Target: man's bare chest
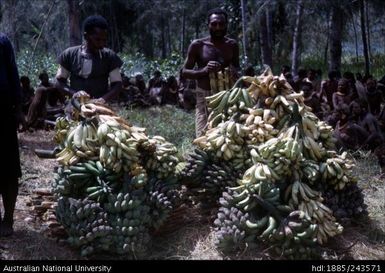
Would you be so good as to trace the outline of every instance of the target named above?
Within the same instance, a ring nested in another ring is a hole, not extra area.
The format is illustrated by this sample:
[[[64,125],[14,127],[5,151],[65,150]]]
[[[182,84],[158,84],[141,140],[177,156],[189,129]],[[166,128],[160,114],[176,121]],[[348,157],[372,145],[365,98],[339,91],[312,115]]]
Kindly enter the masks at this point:
[[[201,48],[200,57],[202,64],[206,64],[210,61],[215,61],[219,62],[224,65],[227,66],[231,63],[234,57],[233,55],[233,51],[232,47],[228,44],[225,44],[220,46],[216,46],[208,44],[204,44]]]

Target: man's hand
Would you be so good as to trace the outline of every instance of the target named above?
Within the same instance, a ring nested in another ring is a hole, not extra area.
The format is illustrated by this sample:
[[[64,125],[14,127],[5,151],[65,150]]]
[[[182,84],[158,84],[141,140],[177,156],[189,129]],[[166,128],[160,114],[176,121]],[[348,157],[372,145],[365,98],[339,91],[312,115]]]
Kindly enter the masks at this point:
[[[82,90],[80,91],[79,91],[73,94],[73,98],[87,97],[90,98],[90,95],[86,92]]]
[[[205,66],[205,70],[209,73],[212,72],[216,72],[222,69],[222,65],[219,62],[215,61],[209,61],[206,67]]]
[[[91,103],[100,104],[106,104],[106,101],[102,98],[97,98],[99,99],[94,99],[90,100]]]

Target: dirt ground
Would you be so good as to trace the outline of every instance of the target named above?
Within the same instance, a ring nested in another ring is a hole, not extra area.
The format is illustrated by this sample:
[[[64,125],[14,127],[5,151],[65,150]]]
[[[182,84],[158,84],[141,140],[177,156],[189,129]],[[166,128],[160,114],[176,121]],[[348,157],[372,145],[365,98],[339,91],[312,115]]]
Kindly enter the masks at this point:
[[[19,134],[21,157],[23,174],[20,184],[20,189],[15,212],[15,233],[10,237],[0,239],[0,260],[75,260],[86,259],[80,256],[77,250],[72,249],[61,237],[52,235],[46,221],[37,215],[30,204],[32,195],[36,189],[49,188],[53,175],[54,168],[57,164],[54,159],[41,159],[34,154],[34,149],[52,149],[55,145],[52,140],[53,136],[53,131],[40,130],[32,133],[28,132]],[[385,180],[381,178],[379,168],[374,157],[370,154],[361,153],[360,158],[356,162],[356,174],[359,178],[359,186],[364,190],[365,202],[368,206],[369,218],[359,222],[343,223],[345,228],[343,234],[332,240],[324,247],[323,255],[325,259],[385,260]],[[214,245],[214,233],[209,224],[197,209],[191,209],[187,212],[190,220],[173,233],[163,234],[154,238],[152,247],[147,259],[168,260],[240,260],[250,259],[254,260],[271,259],[267,252],[268,247],[262,247],[258,250],[246,250],[241,253],[236,253],[228,255],[218,252]],[[89,259],[127,259],[123,257],[105,255],[105,256],[90,257]]]

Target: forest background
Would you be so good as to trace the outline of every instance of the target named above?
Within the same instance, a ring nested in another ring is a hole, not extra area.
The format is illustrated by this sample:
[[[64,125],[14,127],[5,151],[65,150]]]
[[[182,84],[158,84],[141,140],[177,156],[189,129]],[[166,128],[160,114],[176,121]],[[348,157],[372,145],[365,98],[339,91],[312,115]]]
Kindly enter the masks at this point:
[[[165,76],[177,74],[184,60],[188,46],[192,40],[207,35],[207,10],[216,7],[221,7],[229,13],[228,35],[239,42],[242,68],[252,65],[257,68],[264,64],[270,65],[277,74],[281,65],[285,64],[291,66],[294,72],[300,67],[321,69],[326,79],[328,70],[333,69],[371,74],[378,78],[385,74],[385,3],[381,0],[228,0],[69,0],[0,0],[0,29],[9,35],[15,47],[20,74],[30,76],[34,84],[41,70],[47,70],[52,78],[56,70],[56,56],[67,47],[80,44],[82,40],[81,22],[89,15],[100,14],[108,20],[110,25],[109,46],[119,54],[124,60],[123,72],[129,76],[141,71],[148,80],[154,69],[160,69]]]

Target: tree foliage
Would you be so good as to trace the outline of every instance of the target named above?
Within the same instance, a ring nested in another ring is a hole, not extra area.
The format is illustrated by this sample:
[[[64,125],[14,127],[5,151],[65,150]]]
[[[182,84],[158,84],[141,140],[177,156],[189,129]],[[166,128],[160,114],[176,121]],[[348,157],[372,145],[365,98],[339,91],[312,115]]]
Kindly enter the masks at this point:
[[[108,19],[110,25],[109,46],[119,53],[135,58],[126,64],[127,70],[133,69],[135,60],[143,58],[149,61],[164,59],[172,60],[177,55],[180,59],[175,64],[180,65],[185,57],[188,46],[192,40],[207,35],[207,10],[219,6],[229,13],[228,35],[239,42],[244,65],[260,65],[267,61],[276,69],[283,64],[291,65],[296,20],[297,0],[245,0],[244,28],[242,28],[242,15],[241,0],[202,0],[198,1],[184,0],[66,0],[37,0],[33,1],[15,0],[1,0],[0,5],[1,9],[0,28],[8,34],[15,46],[17,53],[29,52],[30,63],[36,62],[35,57],[42,55],[56,56],[64,49],[78,40],[81,32],[81,22],[89,15],[100,14]],[[385,54],[385,18],[383,14],[385,7],[382,0],[343,0],[337,1],[321,0],[303,1],[300,35],[298,42],[298,65],[303,66],[317,59],[317,66],[325,70],[342,66],[351,60],[353,65],[360,63],[359,59],[366,55],[372,69],[376,69],[374,57],[380,54]],[[79,9],[69,9],[70,2]],[[364,15],[360,10],[361,2],[364,6]],[[242,42],[244,36],[247,42],[244,46]],[[365,52],[363,37],[366,37]],[[365,70],[363,65],[360,70]]]

